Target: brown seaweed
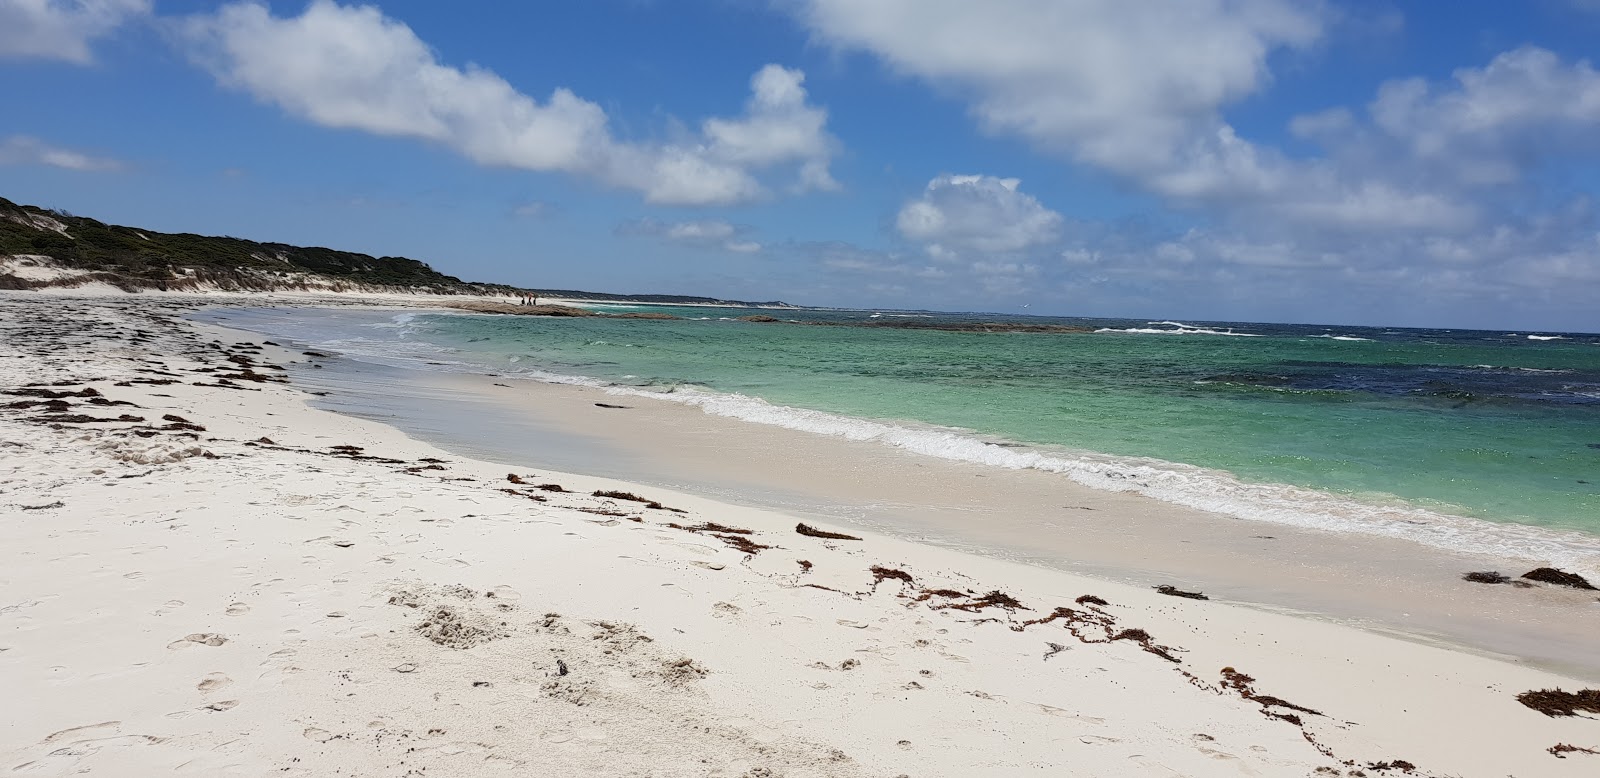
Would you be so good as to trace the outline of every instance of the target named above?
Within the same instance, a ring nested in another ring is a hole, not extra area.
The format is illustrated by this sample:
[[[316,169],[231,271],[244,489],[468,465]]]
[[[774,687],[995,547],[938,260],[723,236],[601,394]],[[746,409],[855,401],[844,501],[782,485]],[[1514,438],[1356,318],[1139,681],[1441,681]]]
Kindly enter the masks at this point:
[[[1523,574],[1521,578],[1528,580],[1552,584],[1584,590],[1595,590],[1597,588],[1580,575],[1563,571],[1555,568],[1540,567]]]
[[[860,537],[820,530],[803,523],[798,523],[795,529],[797,533],[805,536],[825,539],[861,541]]]
[[[1575,716],[1580,712],[1600,714],[1600,689],[1586,689],[1575,692],[1567,692],[1558,688],[1529,691],[1519,694],[1516,699],[1525,706],[1551,717],[1564,717]]]
[[[902,570],[875,565],[869,569],[874,578],[872,586],[874,592],[880,583],[886,580],[896,580],[901,582],[905,585],[915,587],[915,581],[910,574]]]
[[[1167,585],[1154,586],[1155,590],[1164,595],[1197,600],[1209,600],[1209,597],[1199,592],[1190,592],[1177,589],[1175,586]]]

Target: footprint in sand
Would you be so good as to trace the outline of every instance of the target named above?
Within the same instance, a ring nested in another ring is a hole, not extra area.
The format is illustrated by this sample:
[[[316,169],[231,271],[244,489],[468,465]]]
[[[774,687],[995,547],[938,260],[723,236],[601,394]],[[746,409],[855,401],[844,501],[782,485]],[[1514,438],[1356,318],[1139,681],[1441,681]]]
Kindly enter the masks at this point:
[[[313,727],[308,727],[303,732],[303,736],[307,739],[320,743],[324,743],[334,738],[334,734],[324,729]]]
[[[1065,709],[1039,703],[1035,703],[1044,714],[1052,716],[1072,719],[1083,722],[1096,725],[1103,725],[1106,719],[1073,713]]]
[[[217,633],[193,633],[167,645],[168,649],[182,649],[202,645],[216,647],[225,644],[228,640],[227,636]]]
[[[265,671],[257,677],[261,680],[278,683],[283,683],[291,676],[304,672],[304,669],[293,665],[286,665],[281,667],[271,668]]]
[[[228,605],[224,612],[227,615],[234,616],[243,615],[251,610],[250,606],[241,602],[233,602]]]
[[[678,542],[673,542],[670,544],[698,554],[709,556],[715,556],[718,552],[716,548],[698,544]]]
[[[200,707],[197,710],[212,712],[223,712],[238,706],[241,703],[237,700],[227,700],[208,704]]]
[[[209,693],[224,688],[232,683],[232,679],[228,676],[222,673],[210,673],[203,678],[197,685],[197,689],[204,693]]]
[[[71,738],[78,738],[82,736],[105,734],[109,731],[117,729],[120,725],[120,721],[113,720],[94,724],[80,726],[59,731],[52,734],[43,739],[41,743],[47,744]]]
[[[1240,759],[1236,755],[1216,749],[1201,746],[1196,749],[1201,753],[1212,759],[1223,761],[1231,761]]]
[[[507,585],[499,585],[490,589],[485,593],[485,597],[497,600],[497,604],[508,604],[514,607],[517,605],[522,597],[521,593],[512,587]]]
[[[752,740],[761,744],[770,744],[775,742],[782,736],[779,731],[762,725],[750,719],[738,718],[723,720],[722,725],[739,731]]]

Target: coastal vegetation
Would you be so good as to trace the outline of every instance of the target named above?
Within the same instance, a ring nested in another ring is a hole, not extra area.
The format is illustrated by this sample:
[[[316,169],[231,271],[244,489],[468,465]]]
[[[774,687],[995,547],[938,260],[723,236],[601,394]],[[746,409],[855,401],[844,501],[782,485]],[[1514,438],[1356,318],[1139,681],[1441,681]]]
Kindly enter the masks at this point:
[[[24,259],[44,273],[0,273],[0,288],[24,289],[48,286],[71,286],[100,280],[126,290],[215,288],[228,290],[327,289],[333,291],[383,288],[436,294],[518,294],[517,288],[505,285],[472,283],[438,272],[422,261],[404,257],[376,256],[334,249],[259,242],[233,237],[161,232],[106,223],[62,211],[18,204],[0,197],[0,256]]]
[[[534,289],[496,283],[468,282],[440,272],[421,260],[398,256],[376,257],[358,252],[186,233],[171,233],[106,223],[62,210],[19,204],[0,196],[0,289],[20,290],[105,283],[126,291],[165,290],[388,292],[514,297],[529,296],[602,302],[639,302],[660,304],[795,307],[779,301],[749,302],[698,296],[655,294],[629,295],[561,289]],[[588,315],[571,308],[506,306],[507,310],[484,311],[530,315]],[[676,318],[662,314],[626,314],[632,318]]]

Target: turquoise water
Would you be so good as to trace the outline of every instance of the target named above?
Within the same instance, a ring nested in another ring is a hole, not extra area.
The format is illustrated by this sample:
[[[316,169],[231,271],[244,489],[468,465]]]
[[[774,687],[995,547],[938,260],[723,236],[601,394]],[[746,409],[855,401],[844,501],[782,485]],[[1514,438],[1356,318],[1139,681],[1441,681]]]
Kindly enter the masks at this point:
[[[1332,515],[1327,498],[1390,511],[1386,520],[1404,524],[1408,509],[1600,534],[1600,336],[1526,333],[1026,318],[1022,317],[880,314],[867,311],[762,311],[649,307],[684,318],[677,321],[424,314],[327,339],[327,347],[428,367],[574,377],[685,398],[714,412],[759,422],[882,441],[934,456],[1061,471],[1094,486],[1136,488],[1186,505],[1283,521],[1300,500],[1322,503],[1307,514]],[[996,321],[1086,326],[1085,333],[983,333],[744,322],[733,317],[760,313],[795,320],[861,324]]]

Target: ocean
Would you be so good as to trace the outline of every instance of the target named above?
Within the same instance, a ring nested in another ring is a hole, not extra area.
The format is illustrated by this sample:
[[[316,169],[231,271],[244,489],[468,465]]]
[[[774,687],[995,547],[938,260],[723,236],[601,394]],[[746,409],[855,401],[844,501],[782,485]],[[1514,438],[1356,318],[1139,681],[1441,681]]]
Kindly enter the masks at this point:
[[[363,360],[416,369],[490,373],[536,380],[604,386],[619,394],[649,394],[745,421],[892,445],[917,453],[996,467],[1038,469],[1098,488],[1140,492],[1161,500],[1250,519],[1334,530],[1408,536],[1440,547],[1559,560],[1592,559],[1600,540],[1600,336],[1586,334],[1065,318],[879,311],[594,305],[605,313],[654,312],[681,317],[667,320],[333,311],[312,320],[259,311],[232,311],[228,324],[277,334]],[[987,322],[1074,331],[1030,332],[949,331]],[[742,321],[744,316],[772,316],[779,322]]]

